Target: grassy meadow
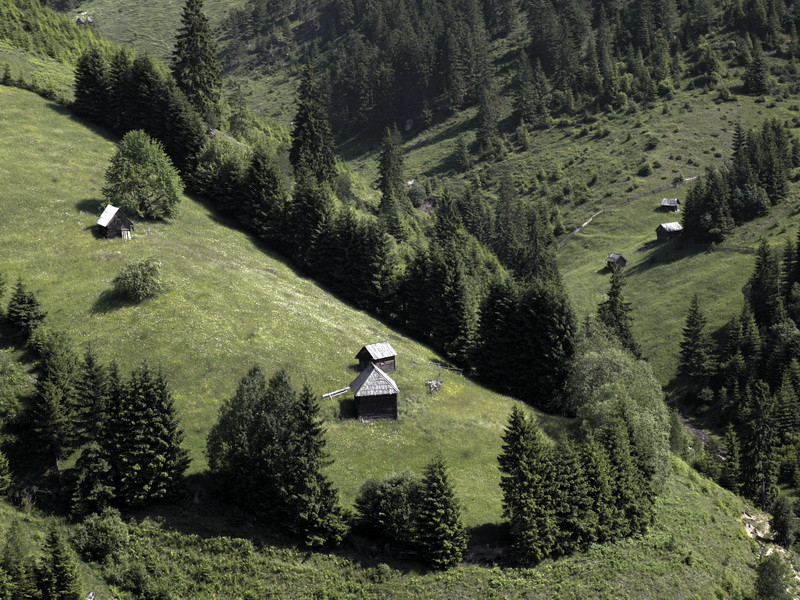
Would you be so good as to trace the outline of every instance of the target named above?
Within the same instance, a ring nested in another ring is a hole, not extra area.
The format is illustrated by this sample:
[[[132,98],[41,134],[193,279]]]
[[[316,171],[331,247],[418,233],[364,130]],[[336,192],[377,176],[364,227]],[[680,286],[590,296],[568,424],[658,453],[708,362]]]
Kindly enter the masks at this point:
[[[499,474],[496,467],[500,436],[514,400],[493,393],[465,378],[429,364],[440,358],[429,349],[393,331],[369,315],[347,305],[296,271],[251,237],[221,222],[204,204],[184,197],[178,217],[169,222],[136,223],[133,241],[96,239],[91,230],[102,208],[101,186],[115,142],[69,115],[65,109],[25,91],[0,86],[0,136],[5,142],[0,149],[0,181],[5,192],[0,199],[0,267],[14,280],[21,275],[48,309],[48,325],[67,330],[80,347],[90,342],[106,360],[116,359],[126,371],[144,360],[163,366],[174,393],[196,472],[205,468],[204,442],[222,400],[232,395],[239,380],[254,363],[262,364],[268,373],[286,367],[298,385],[308,382],[319,395],[348,385],[357,375],[355,355],[363,344],[388,339],[399,353],[400,420],[395,423],[360,424],[351,418],[351,395],[322,401],[334,463],[330,474],[349,504],[365,478],[409,469],[417,471],[436,453],[441,453],[449,465],[471,526],[500,521]],[[152,257],[161,261],[169,292],[139,305],[121,304],[110,295],[111,280],[125,263]],[[431,396],[425,382],[442,374],[443,387]],[[541,416],[551,433],[563,427],[560,419]]]

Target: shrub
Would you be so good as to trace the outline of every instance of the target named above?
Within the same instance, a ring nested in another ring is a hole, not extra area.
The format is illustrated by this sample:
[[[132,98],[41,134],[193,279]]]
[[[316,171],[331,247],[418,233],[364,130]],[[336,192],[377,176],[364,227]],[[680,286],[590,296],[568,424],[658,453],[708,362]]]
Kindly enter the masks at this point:
[[[148,259],[142,262],[126,264],[119,272],[113,281],[114,290],[119,296],[135,302],[140,302],[145,299],[155,297],[164,291],[164,286],[160,276],[161,263],[153,259]]]
[[[410,544],[414,529],[414,513],[420,493],[420,481],[410,473],[391,475],[383,480],[369,479],[362,486],[355,503],[358,514],[358,524],[361,529],[368,533],[386,538],[400,544]]]
[[[108,557],[116,557],[126,551],[129,543],[129,534],[127,526],[116,509],[107,508],[100,514],[93,514],[87,517],[75,530],[73,542],[77,550],[88,560],[101,561]]]

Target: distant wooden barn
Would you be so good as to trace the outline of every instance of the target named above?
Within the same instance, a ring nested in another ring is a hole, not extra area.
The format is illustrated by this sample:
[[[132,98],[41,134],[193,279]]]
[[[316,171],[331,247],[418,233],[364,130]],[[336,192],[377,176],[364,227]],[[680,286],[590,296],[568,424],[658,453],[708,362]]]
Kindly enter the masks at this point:
[[[668,223],[663,223],[656,228],[657,240],[668,240],[681,235],[683,230],[682,225],[677,222],[672,222]]]
[[[397,419],[398,415],[397,401],[399,390],[393,379],[373,364],[369,363],[362,373],[350,384],[350,390],[353,392],[357,417],[362,421],[371,421],[385,419]]]
[[[627,264],[627,260],[620,254],[615,253],[611,253],[606,261],[608,268],[624,268]]]
[[[379,342],[381,343],[370,344],[363,347],[358,353],[355,358],[359,359],[359,367],[363,370],[367,365],[372,364],[381,368],[384,372],[389,373],[396,370],[396,359],[397,353],[388,342]]]
[[[82,26],[87,26],[92,24],[94,20],[93,17],[85,14],[80,14],[76,19],[76,24]]]
[[[104,210],[97,222],[97,224],[106,238],[113,238],[120,237],[124,239],[131,239],[131,233],[133,229],[133,225],[129,218],[125,215],[121,209],[109,204]]]
[[[680,201],[676,198],[663,198],[660,203],[660,207],[665,210],[669,212],[680,212]]]

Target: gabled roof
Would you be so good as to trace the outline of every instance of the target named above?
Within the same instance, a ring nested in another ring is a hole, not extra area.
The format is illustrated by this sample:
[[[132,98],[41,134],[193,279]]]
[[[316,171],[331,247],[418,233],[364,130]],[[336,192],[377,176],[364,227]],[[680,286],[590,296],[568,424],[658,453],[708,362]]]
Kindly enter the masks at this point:
[[[382,342],[378,343],[370,344],[363,347],[355,357],[359,358],[362,352],[366,351],[371,360],[379,360],[396,356],[396,352],[388,342]]]
[[[680,203],[678,199],[676,198],[663,198],[661,201],[661,206],[676,206]]]
[[[678,222],[670,222],[668,223],[662,223],[659,227],[661,230],[669,232],[679,232],[683,230],[682,225]]]
[[[611,253],[608,258],[606,262],[615,262],[620,259],[624,259],[624,257],[620,254],[615,253]]]
[[[399,393],[399,389],[393,379],[386,374],[379,368],[370,363],[364,370],[349,386],[354,395],[359,397],[395,394]]]
[[[119,208],[109,204],[104,210],[97,222],[97,225],[101,226],[106,227],[114,216],[119,210]]]

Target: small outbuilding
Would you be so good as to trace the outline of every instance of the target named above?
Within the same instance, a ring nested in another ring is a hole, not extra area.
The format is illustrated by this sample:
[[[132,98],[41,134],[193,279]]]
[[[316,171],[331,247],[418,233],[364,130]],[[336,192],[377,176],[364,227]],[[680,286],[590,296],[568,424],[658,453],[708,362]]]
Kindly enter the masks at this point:
[[[133,224],[120,208],[109,204],[104,210],[97,222],[97,224],[105,237],[110,239],[120,237],[124,239],[131,239],[131,233],[133,229]]]
[[[396,352],[388,342],[381,342],[364,346],[358,353],[355,358],[359,359],[359,368],[363,370],[367,365],[372,364],[378,367],[385,372],[389,373],[396,370]]]
[[[668,223],[663,223],[656,228],[657,240],[669,240],[682,234],[683,229],[681,224],[677,222],[672,222]]]
[[[82,26],[87,26],[92,24],[94,20],[93,17],[85,14],[80,14],[76,19],[76,24]]]
[[[374,364],[370,363],[354,381],[349,386],[354,395],[356,414],[361,421],[369,421],[398,418],[398,399],[399,389],[393,379]]]
[[[627,260],[620,254],[615,253],[611,253],[607,259],[606,263],[609,268],[624,268],[627,264]]]
[[[664,210],[671,212],[680,212],[680,201],[676,198],[663,198],[660,203],[660,207]]]

